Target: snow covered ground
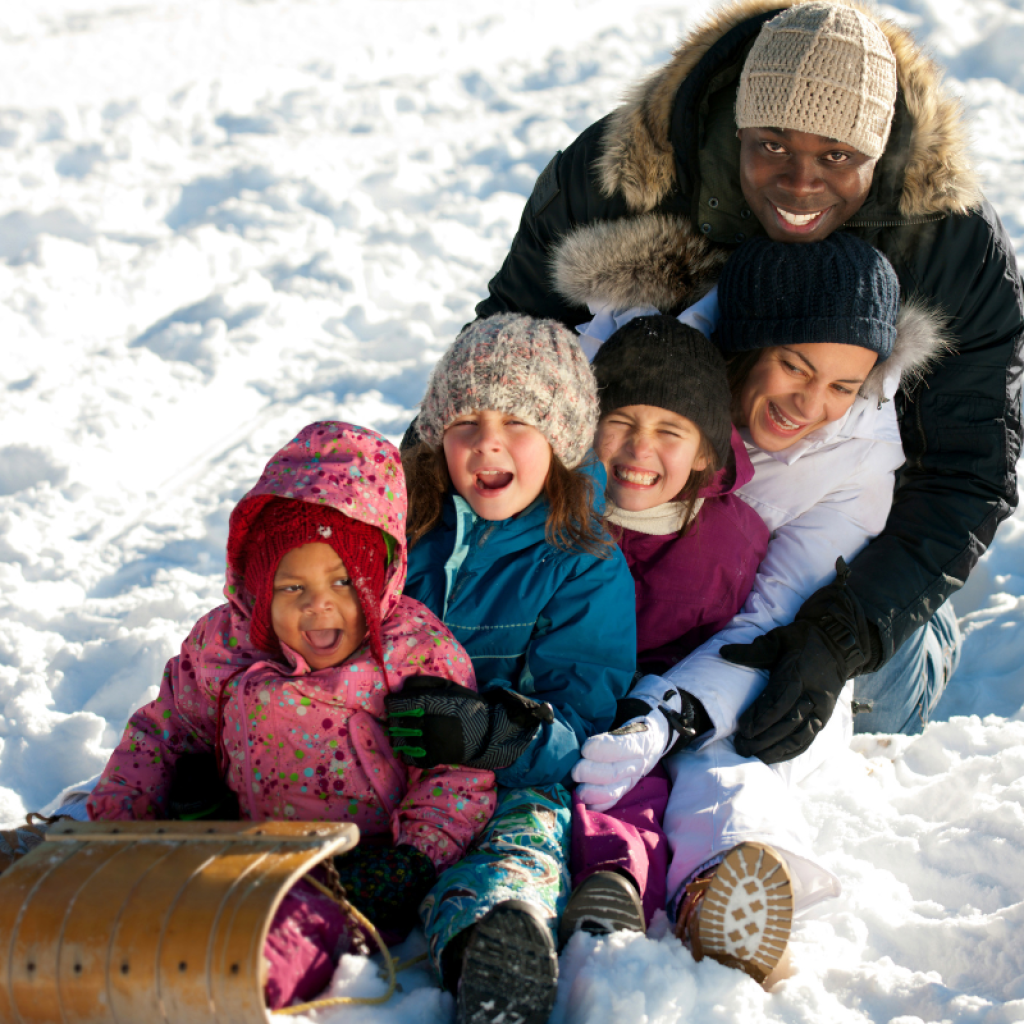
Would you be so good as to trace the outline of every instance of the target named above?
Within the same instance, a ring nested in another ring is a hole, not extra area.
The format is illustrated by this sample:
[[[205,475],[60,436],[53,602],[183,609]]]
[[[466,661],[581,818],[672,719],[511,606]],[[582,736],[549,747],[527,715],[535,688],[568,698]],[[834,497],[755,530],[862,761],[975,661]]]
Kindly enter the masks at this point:
[[[35,0],[5,4],[0,41],[0,822],[13,822],[100,768],[133,709],[154,694],[162,667],[199,614],[219,602],[228,513],[273,451],[311,419],[341,418],[372,425],[397,438],[415,410],[429,367],[471,313],[514,233],[524,197],[551,154],[615,105],[629,84],[662,61],[706,5],[579,0],[374,0]],[[1007,522],[956,604],[967,639],[961,668],[923,738],[866,740],[806,788],[806,813],[820,830],[819,846],[846,892],[796,929],[792,975],[769,992],[710,961],[697,965],[673,937],[576,938],[564,954],[556,1022],[1007,1022],[1024,1016],[1024,736],[1024,515]],[[1021,0],[903,0],[887,12],[911,27],[945,64],[968,109],[988,193],[1018,244],[1024,237],[1024,74]],[[425,1024],[450,1020],[453,1002],[413,968],[388,1007],[327,1011],[325,1021]],[[374,964],[348,958],[334,979],[336,994],[373,995],[384,990]]]

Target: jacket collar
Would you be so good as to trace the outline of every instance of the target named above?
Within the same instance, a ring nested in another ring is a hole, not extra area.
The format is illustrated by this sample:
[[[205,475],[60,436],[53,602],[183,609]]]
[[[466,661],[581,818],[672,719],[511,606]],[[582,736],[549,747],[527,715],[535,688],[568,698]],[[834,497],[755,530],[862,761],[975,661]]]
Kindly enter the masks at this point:
[[[740,0],[715,12],[683,40],[669,62],[639,85],[610,117],[597,173],[601,190],[606,197],[621,193],[631,213],[644,213],[668,207],[675,213],[685,212],[672,198],[682,192],[695,202],[701,184],[688,169],[690,154],[711,153],[718,136],[734,137],[735,127],[731,100],[745,56],[763,23],[782,10],[806,0]],[[980,202],[980,188],[970,164],[967,137],[959,101],[944,92],[941,71],[906,31],[866,7],[858,8],[884,32],[896,58],[899,95],[891,137],[876,172],[871,198],[856,220],[862,227],[881,217],[915,219],[968,211]],[[735,144],[729,167],[735,181],[739,144]],[[730,196],[730,214],[745,219]],[[735,232],[719,239],[713,231],[716,241],[735,242]],[[721,164],[723,154],[715,151],[712,158]],[[729,88],[716,102],[715,93]]]

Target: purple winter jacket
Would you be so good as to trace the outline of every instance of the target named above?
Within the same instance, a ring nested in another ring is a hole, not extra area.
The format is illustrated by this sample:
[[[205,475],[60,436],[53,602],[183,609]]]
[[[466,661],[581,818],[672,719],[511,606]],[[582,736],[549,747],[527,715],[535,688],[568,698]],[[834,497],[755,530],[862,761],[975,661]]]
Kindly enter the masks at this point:
[[[771,534],[759,515],[733,492],[750,481],[755,473],[742,440],[733,428],[731,443],[735,464],[720,471],[700,496],[705,500],[689,533],[654,536],[612,525],[611,530],[625,556],[635,584],[637,627],[637,667],[646,673],[660,674],[716,634],[740,611],[754,583],[758,566],[766,551]]]

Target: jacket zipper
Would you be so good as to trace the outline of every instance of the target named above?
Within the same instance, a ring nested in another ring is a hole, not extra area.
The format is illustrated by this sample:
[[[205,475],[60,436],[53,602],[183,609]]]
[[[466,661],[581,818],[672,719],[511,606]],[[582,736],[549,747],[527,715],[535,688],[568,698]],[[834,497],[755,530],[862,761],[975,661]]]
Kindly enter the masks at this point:
[[[850,228],[865,228],[911,226],[936,222],[945,218],[946,214],[935,214],[916,218],[889,218],[880,220],[860,221],[855,219],[847,222],[843,227]]]

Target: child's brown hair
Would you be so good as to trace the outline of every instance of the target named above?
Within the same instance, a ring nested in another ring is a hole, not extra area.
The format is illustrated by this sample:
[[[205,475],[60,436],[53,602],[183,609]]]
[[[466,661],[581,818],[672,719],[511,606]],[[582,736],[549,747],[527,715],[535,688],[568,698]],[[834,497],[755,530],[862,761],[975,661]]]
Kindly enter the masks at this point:
[[[552,450],[551,462],[542,493],[548,505],[545,527],[545,539],[555,547],[564,550],[575,548],[600,557],[608,557],[612,542],[594,509],[594,480],[581,468],[569,470]],[[440,521],[444,499],[452,484],[443,447],[422,441],[402,452],[402,462],[405,473],[408,497],[407,541],[409,550]]]
[[[723,467],[716,450],[702,431],[696,459],[705,459],[705,468],[700,470],[691,470],[687,480],[679,494],[673,500],[684,503],[682,521],[684,525],[680,532],[680,537],[689,534],[698,521],[695,508],[700,497],[700,492],[710,485],[716,473]]]

